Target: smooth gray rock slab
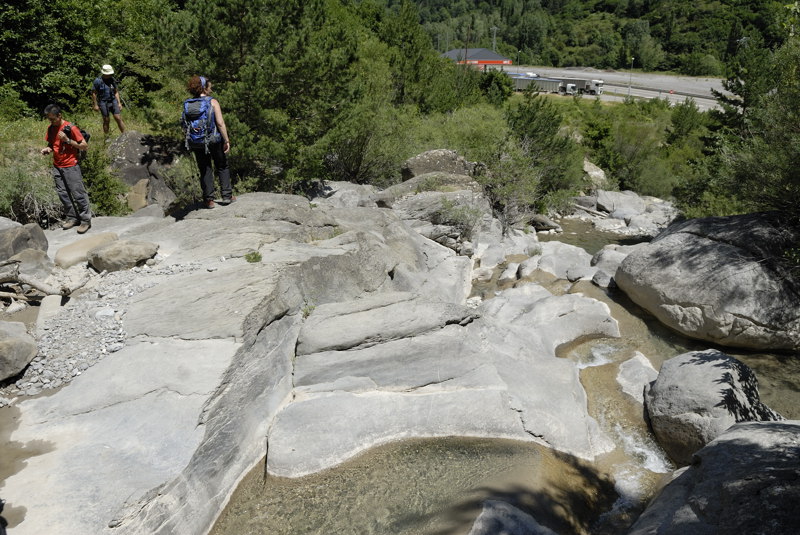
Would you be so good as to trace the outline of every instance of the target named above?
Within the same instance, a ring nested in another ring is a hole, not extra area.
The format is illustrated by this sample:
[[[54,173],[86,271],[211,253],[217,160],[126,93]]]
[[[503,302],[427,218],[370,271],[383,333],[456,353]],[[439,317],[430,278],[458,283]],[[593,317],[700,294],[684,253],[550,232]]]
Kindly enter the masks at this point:
[[[242,259],[234,264],[228,263],[222,268],[214,272],[201,271],[178,276],[169,285],[163,284],[152,287],[135,296],[125,317],[126,330],[130,336],[179,337],[185,339],[231,338],[240,339],[244,336],[245,319],[276,289],[277,280],[275,268],[261,264],[248,264]]]
[[[695,454],[692,465],[676,473],[675,477],[653,500],[629,531],[627,535],[701,535],[735,533],[759,535],[795,534],[800,526],[800,508],[796,507],[800,499],[800,421],[783,421],[779,422],[752,422],[736,424]]]
[[[0,321],[0,380],[12,377],[24,369],[36,355],[37,351],[37,345],[34,339],[27,332],[24,323],[18,322],[14,322]]]
[[[656,381],[645,390],[645,405],[651,426],[659,443],[672,459],[680,465],[690,464],[692,455],[735,423],[745,421],[768,421],[784,419],[759,400],[757,379],[751,369],[736,359],[716,350],[686,353],[663,362]]]
[[[449,324],[465,324],[473,320],[475,316],[474,312],[466,307],[450,303],[422,301],[409,294],[399,293],[381,294],[356,301],[327,304],[317,307],[308,319],[298,339],[297,355],[305,355],[322,351],[351,349],[355,347],[379,344],[399,338],[410,338],[433,330],[440,329]]]
[[[149,218],[163,218],[165,214],[163,208],[158,204],[152,204],[138,210],[129,216],[131,217],[138,218],[146,217]]]
[[[316,395],[295,401],[277,415],[270,441],[269,472],[279,476],[296,477],[316,472],[336,464],[369,448],[395,440],[419,436],[435,437],[456,436],[497,437],[530,440],[513,411],[507,409],[503,393],[497,390],[470,389],[451,392],[418,392],[412,395],[396,392],[370,392],[357,394],[339,391]]]
[[[114,233],[108,232],[91,234],[60,248],[55,254],[54,260],[56,265],[65,269],[77,264],[87,261],[89,251],[117,240],[118,236]]]
[[[123,270],[142,265],[149,259],[154,257],[158,250],[158,245],[154,243],[135,240],[118,240],[98,247],[88,252],[87,258],[90,265],[100,272],[105,271],[109,272]]]
[[[791,235],[775,214],[752,214],[745,216],[691,220],[672,226],[649,244],[634,251],[622,262],[615,275],[616,284],[635,302],[668,326],[688,336],[722,345],[755,349],[798,350],[800,346],[800,288],[791,275],[773,260],[782,257],[783,249],[791,244]]]
[[[46,252],[48,247],[48,242],[44,232],[36,223],[30,223],[23,226],[19,225],[10,225],[6,228],[0,230],[0,261],[5,260],[26,249],[38,249]]]
[[[102,533],[111,519],[111,513],[127,500],[133,499],[177,475],[189,461],[203,436],[205,428],[200,419],[204,403],[215,390],[239,345],[229,341],[190,342],[160,339],[133,343],[106,358],[73,380],[70,386],[47,397],[24,400],[16,405],[20,411],[19,424],[13,435],[14,441],[38,450],[41,454],[25,459],[25,469],[6,478],[3,498],[27,509],[25,520],[13,530],[17,535],[36,535],[53,532],[54,526],[62,526],[65,518],[70,517],[70,533]],[[93,504],[78,514],[74,511],[76,503]]]
[[[114,517],[113,523],[120,525],[110,533],[128,535],[192,535],[208,531],[239,482],[265,454],[268,446],[266,440],[274,415],[282,408],[291,392],[292,359],[301,317],[288,315],[272,322],[259,332],[255,340],[248,340],[235,356],[236,363],[225,371],[218,389],[206,401],[199,422],[203,436],[188,463],[178,466],[180,472],[177,476],[142,496],[133,495]]]
[[[644,200],[632,191],[617,192],[604,190],[598,190],[597,195],[597,209],[610,213],[616,212],[629,214],[633,215],[643,213],[646,209],[646,204]]]
[[[538,523],[534,517],[507,503],[494,500],[487,500],[483,505],[482,511],[474,523],[468,535],[557,535],[554,531]]]
[[[478,307],[477,312],[396,294],[316,307],[309,317],[300,334],[294,372],[294,400],[279,414],[271,431],[268,467],[273,474],[295,477],[333,466],[373,445],[408,437],[464,436],[511,437],[542,443],[582,458],[592,458],[614,447],[588,413],[586,396],[573,362],[555,357],[556,347],[573,340],[593,336],[619,336],[618,326],[603,303],[574,294],[556,297],[535,284],[505,291]],[[336,332],[347,324],[359,336]]]

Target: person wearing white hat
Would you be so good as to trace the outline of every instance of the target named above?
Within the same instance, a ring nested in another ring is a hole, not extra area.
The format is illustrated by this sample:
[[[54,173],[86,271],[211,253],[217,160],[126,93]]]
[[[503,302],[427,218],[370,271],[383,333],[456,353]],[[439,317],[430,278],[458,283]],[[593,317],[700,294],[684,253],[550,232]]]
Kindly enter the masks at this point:
[[[111,65],[106,64],[101,67],[101,76],[95,79],[92,86],[93,110],[100,111],[103,118],[103,129],[105,136],[108,136],[110,123],[109,114],[113,115],[121,133],[125,131],[125,126],[121,116],[121,112],[122,106],[116,81],[113,77],[114,71]]]

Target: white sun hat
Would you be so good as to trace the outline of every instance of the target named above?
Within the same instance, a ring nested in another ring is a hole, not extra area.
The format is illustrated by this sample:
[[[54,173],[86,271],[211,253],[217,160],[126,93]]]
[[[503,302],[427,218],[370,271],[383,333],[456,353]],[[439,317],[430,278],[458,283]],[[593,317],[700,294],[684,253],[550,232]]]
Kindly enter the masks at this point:
[[[103,65],[101,69],[101,73],[104,75],[113,75],[114,71],[111,65],[105,64],[107,65]]]

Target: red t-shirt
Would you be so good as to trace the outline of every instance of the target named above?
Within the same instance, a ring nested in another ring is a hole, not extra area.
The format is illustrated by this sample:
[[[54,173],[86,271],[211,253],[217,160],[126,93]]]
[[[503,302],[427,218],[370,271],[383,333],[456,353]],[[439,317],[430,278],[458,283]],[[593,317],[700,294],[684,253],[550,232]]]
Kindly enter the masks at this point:
[[[69,137],[80,144],[84,139],[79,128],[72,125],[66,121],[62,121],[60,126],[49,125],[45,139],[49,145],[53,150],[53,161],[55,167],[63,168],[75,166],[78,162],[79,149],[61,141],[58,136],[58,132],[62,130],[67,126],[73,126],[70,130]]]

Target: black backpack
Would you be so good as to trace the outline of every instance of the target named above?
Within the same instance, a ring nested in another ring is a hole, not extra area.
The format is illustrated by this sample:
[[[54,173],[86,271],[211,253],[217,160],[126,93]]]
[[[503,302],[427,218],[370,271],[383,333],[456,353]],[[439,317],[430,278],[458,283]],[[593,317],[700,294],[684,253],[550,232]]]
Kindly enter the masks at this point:
[[[70,124],[64,126],[63,130],[66,135],[71,138],[71,131],[73,127],[78,128],[83,138],[88,144],[91,136],[91,134],[74,124]],[[88,149],[86,150],[79,150],[78,159],[79,163],[85,159],[87,155]]]

